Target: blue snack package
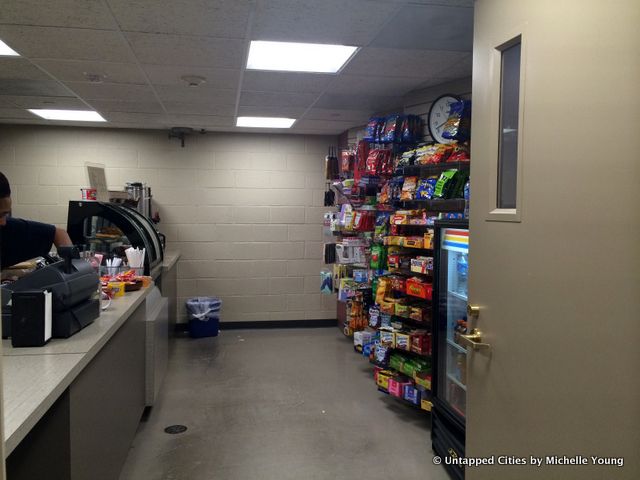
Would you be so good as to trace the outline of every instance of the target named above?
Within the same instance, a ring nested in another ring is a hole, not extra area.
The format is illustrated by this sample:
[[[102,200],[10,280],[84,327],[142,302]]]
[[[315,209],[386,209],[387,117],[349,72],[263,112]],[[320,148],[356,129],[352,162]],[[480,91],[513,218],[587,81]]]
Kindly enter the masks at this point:
[[[416,199],[432,199],[435,188],[438,180],[438,176],[432,176],[425,179],[420,179],[418,185],[416,192]]]
[[[378,117],[371,117],[369,120],[365,130],[365,135],[363,140],[370,142],[378,142],[379,138],[379,124],[382,119]]]
[[[442,134],[445,139],[456,140],[462,142],[469,140],[470,136],[471,106],[471,102],[468,100],[461,100],[450,105],[449,117],[445,123]]]
[[[400,115],[389,115],[386,119],[384,126],[384,131],[382,135],[381,142],[384,143],[394,143],[398,137],[397,132],[400,125]]]

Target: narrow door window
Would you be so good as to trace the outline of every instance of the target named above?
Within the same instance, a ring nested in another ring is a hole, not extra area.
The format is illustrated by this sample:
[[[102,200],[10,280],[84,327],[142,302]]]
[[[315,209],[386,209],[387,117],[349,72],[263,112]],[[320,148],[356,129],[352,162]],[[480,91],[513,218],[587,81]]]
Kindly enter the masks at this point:
[[[508,46],[501,50],[500,110],[499,127],[498,172],[497,207],[501,209],[516,209],[517,186],[518,152],[519,107],[520,87],[521,42],[519,37],[513,42],[509,42]]]

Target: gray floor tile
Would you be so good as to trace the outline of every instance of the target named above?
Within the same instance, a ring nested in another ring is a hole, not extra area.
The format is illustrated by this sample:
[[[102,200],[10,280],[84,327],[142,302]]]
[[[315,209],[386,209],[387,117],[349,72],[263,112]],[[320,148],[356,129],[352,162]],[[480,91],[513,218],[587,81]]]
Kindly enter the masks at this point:
[[[366,360],[354,353],[350,343],[334,328],[311,329],[227,330],[215,338],[175,340],[168,372],[157,402],[140,426],[119,480],[247,480],[251,479],[278,480],[352,479],[443,480],[448,478],[442,467],[432,465],[428,414],[410,408],[376,391],[372,376],[372,369]],[[168,435],[162,430],[172,424],[187,424],[188,430],[180,435]]]

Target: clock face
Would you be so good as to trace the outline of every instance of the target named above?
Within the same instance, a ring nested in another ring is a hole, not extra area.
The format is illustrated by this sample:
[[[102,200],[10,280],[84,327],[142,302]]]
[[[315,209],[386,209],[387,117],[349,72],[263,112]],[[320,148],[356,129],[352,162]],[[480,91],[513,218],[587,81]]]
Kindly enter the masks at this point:
[[[452,95],[442,95],[433,102],[428,115],[428,125],[430,133],[434,141],[438,143],[451,143],[453,140],[443,138],[442,134],[445,124],[449,117],[450,105],[461,100],[457,97]]]

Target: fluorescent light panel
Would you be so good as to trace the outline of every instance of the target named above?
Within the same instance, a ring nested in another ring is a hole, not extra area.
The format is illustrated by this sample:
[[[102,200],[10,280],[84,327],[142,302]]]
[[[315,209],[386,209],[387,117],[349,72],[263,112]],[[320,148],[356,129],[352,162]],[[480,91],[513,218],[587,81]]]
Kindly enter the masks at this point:
[[[97,122],[107,122],[97,111],[73,110],[38,109],[29,109],[30,112],[45,119],[50,120],[82,121]]]
[[[262,41],[252,41],[250,47],[247,63],[247,69],[254,70],[288,71],[322,73],[337,73],[351,57],[358,47],[338,45],[280,42]]]
[[[12,49],[5,43],[1,40],[0,41],[0,56],[20,56],[17,52]]]
[[[295,121],[295,119],[276,117],[237,117],[236,126],[241,127],[273,128],[290,128]]]

